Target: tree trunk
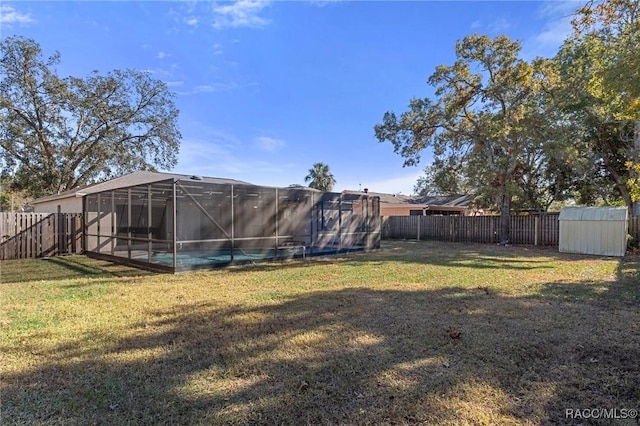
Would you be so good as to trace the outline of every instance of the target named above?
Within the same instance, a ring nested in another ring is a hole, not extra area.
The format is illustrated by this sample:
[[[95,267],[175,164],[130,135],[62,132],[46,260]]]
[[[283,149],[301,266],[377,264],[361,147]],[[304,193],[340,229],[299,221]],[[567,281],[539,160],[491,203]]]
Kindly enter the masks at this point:
[[[634,205],[636,203],[633,203],[627,186],[626,183],[622,183],[615,185],[618,190],[627,207],[629,214],[635,214],[633,213]]]
[[[505,184],[501,187],[500,204],[500,217],[499,240],[499,245],[506,245],[510,243],[510,213],[512,197],[509,190]]]
[[[606,163],[605,166],[606,171],[610,174],[613,179],[615,183],[615,188],[619,193],[625,204],[629,213],[630,214],[634,214],[633,211],[634,203],[633,203],[626,178],[621,176],[615,168],[610,165],[611,164]]]
[[[633,161],[640,161],[640,121],[636,121],[634,127],[634,144]],[[640,199],[632,203],[631,213],[635,215],[640,215]]]

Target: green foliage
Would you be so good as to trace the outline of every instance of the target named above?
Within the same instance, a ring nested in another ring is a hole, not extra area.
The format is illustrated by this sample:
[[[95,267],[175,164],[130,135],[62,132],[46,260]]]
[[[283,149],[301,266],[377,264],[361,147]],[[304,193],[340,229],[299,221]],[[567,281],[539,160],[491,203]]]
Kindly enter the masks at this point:
[[[412,99],[408,111],[399,115],[388,111],[375,129],[376,138],[393,144],[395,152],[405,158],[405,167],[418,164],[422,151],[429,147],[433,149],[434,159],[416,185],[415,192],[422,194],[450,194],[463,192],[476,194],[479,205],[504,212],[509,208],[544,210],[569,200],[584,204],[630,204],[638,198],[638,171],[629,165],[640,163],[640,2],[636,0],[596,0],[576,11],[573,22],[575,30],[552,60],[537,59],[529,63],[518,58],[520,45],[504,37],[467,36],[455,46],[457,60],[452,66],[440,65],[428,81],[435,89],[435,99]]]
[[[0,212],[5,212],[10,210],[11,206],[11,195],[5,192],[0,192]]]
[[[454,157],[444,158],[436,158],[433,163],[424,169],[424,175],[419,178],[414,188],[414,193],[421,196],[432,195],[452,195],[469,193],[474,190],[472,183],[467,182],[460,165],[458,165]]]
[[[309,187],[317,189],[322,191],[327,192],[331,191],[336,182],[336,179],[330,171],[329,166],[323,163],[319,162],[314,164],[310,170],[309,168],[308,174],[305,178],[305,182],[310,182]]]
[[[436,159],[416,188],[417,192],[430,191],[438,193],[471,192],[500,212],[504,219],[501,228],[501,241],[507,242],[509,231],[508,217],[513,201],[539,205],[540,195],[535,191],[554,179],[558,169],[549,169],[544,161],[548,143],[555,129],[553,124],[554,116],[549,114],[543,83],[549,66],[545,61],[526,62],[518,57],[521,48],[520,43],[502,36],[492,39],[486,36],[471,35],[456,44],[456,61],[452,66],[439,65],[429,79],[429,84],[435,88],[436,99],[412,99],[408,110],[399,116],[389,111],[374,129],[379,141],[393,143],[394,151],[405,158],[405,166],[418,164],[423,148],[432,147]]]
[[[640,201],[640,163],[634,163],[629,161],[626,164],[630,171],[630,175],[627,185],[629,186],[631,199],[634,203]]]
[[[55,72],[61,55],[56,53],[47,59],[43,58],[40,46],[33,40],[20,37],[8,37],[1,42],[1,62],[4,75],[0,87],[0,162],[5,172],[13,177],[15,187],[35,196],[57,193],[100,180],[138,170],[169,169],[176,164],[180,135],[177,126],[178,111],[174,104],[173,95],[164,83],[151,77],[149,73],[132,70],[115,70],[103,75],[96,72],[85,78],[73,77],[60,78]]]
[[[574,34],[569,41],[586,48],[591,69],[591,74],[586,89],[589,94],[602,102],[603,106],[619,120],[640,120],[640,86],[639,82],[640,58],[638,51],[640,44],[640,0],[601,0],[591,2],[582,8],[573,20]]]
[[[0,176],[0,212],[21,211],[23,208],[31,198],[21,191],[16,190],[12,179],[6,176]]]
[[[636,123],[640,118],[640,87],[639,80],[640,58],[637,53],[640,45],[640,3],[636,0],[608,0],[591,2],[579,10],[574,19],[574,33],[567,39],[554,59],[562,83],[557,88],[556,95],[558,106],[572,130],[572,144],[578,148],[581,166],[571,171],[582,180],[575,186],[581,200],[591,204],[601,203],[608,204],[624,202],[629,208],[634,201],[633,171],[627,164],[637,158],[640,150],[640,129]]]

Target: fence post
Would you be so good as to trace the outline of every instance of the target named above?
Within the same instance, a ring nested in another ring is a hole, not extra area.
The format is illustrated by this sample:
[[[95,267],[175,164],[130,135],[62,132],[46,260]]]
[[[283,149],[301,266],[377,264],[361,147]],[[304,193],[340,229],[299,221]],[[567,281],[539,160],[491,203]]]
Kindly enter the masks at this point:
[[[452,220],[450,218],[453,216],[449,216],[449,241],[451,242],[455,242],[454,233],[454,224]]]
[[[539,225],[539,215],[535,215],[534,218],[534,246],[538,246]]]
[[[421,222],[421,218],[420,216],[416,216],[417,220],[417,240],[420,241]]]

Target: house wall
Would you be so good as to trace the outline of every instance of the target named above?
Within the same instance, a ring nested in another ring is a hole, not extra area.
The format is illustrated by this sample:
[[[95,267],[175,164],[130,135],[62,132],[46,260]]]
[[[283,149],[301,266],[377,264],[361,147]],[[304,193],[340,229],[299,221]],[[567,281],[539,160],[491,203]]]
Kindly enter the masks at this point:
[[[45,202],[38,203],[33,205],[34,211],[36,213],[58,213],[58,207],[59,205],[62,213],[83,213],[82,204],[82,198],[73,196],[69,197]]]
[[[380,208],[381,212],[381,216],[410,216],[410,210],[420,210],[421,207],[402,205],[397,206],[395,205],[391,206],[387,205],[381,203]]]

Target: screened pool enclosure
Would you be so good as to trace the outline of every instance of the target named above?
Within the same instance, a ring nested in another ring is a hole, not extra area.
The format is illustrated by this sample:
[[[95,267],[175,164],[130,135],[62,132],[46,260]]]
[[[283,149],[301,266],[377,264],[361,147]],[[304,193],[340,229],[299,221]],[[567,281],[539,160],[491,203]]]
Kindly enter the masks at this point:
[[[91,194],[84,197],[85,231],[85,251],[89,254],[153,269],[173,272],[213,267],[246,262],[312,256],[378,248],[380,243],[381,224],[379,198],[365,194],[324,193],[306,188],[277,188],[231,183],[222,179],[185,177]]]

